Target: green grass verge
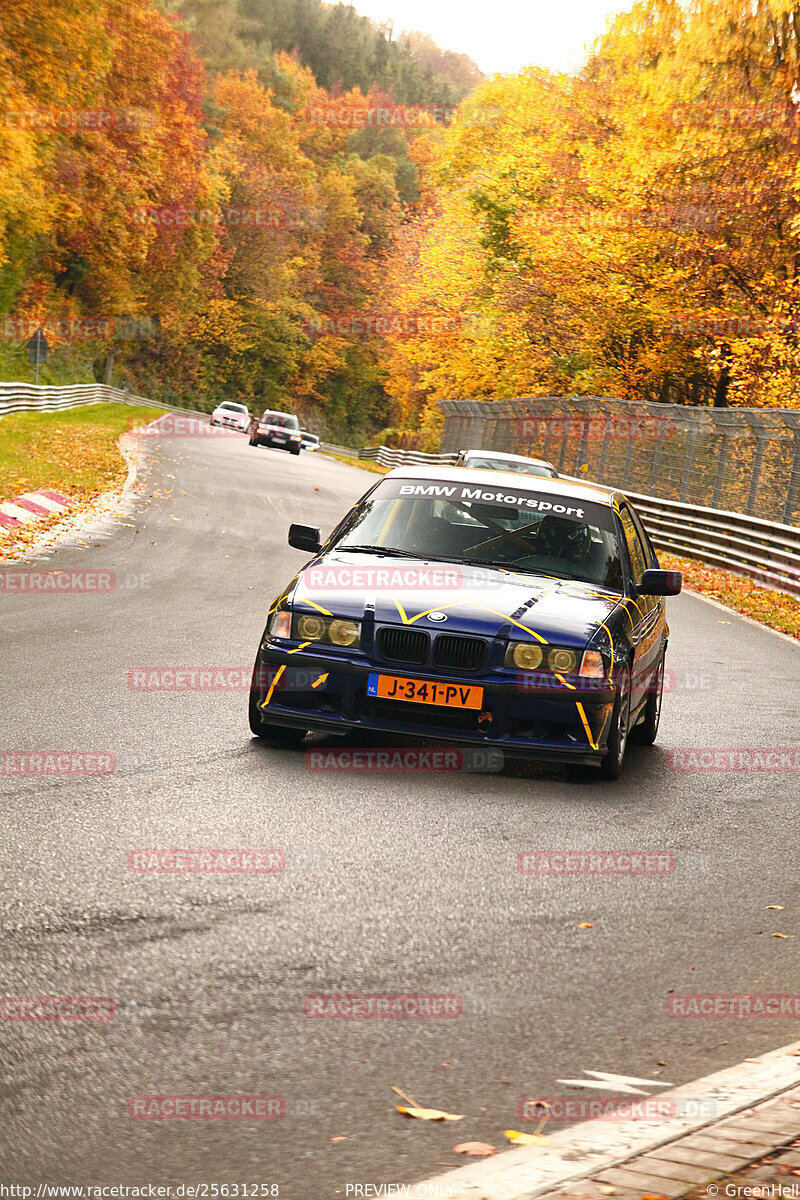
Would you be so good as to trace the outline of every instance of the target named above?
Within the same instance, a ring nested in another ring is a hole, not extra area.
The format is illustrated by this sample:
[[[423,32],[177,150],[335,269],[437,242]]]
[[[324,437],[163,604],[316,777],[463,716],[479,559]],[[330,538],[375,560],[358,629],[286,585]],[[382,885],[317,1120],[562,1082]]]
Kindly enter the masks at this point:
[[[120,434],[163,415],[163,410],[113,404],[100,404],[80,407],[50,414],[27,412],[8,415],[0,419],[0,499],[11,499],[16,495],[42,487],[49,487],[79,499],[90,499],[108,489],[125,476],[127,468],[116,444]]]
[[[343,455],[335,454],[329,451],[322,451],[325,455],[352,466],[374,473],[382,474],[387,474],[391,468],[386,468],[371,460],[363,460]]]

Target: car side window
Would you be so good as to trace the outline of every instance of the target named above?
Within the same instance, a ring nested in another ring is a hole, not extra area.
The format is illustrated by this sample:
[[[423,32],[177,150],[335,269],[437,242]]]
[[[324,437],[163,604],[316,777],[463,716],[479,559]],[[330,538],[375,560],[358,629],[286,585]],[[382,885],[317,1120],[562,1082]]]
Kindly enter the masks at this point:
[[[658,568],[658,559],[654,548],[640,516],[635,510],[631,509],[630,512],[641,543],[644,549],[646,565],[649,568]]]
[[[638,585],[647,566],[648,556],[645,552],[630,511],[626,506],[621,506],[619,512],[628,549],[634,582]]]

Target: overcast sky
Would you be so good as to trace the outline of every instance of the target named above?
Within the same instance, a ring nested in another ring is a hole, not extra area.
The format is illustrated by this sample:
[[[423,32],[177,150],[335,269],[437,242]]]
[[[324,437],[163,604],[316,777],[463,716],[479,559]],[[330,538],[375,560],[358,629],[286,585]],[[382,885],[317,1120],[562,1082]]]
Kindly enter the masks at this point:
[[[527,65],[536,64],[555,70],[572,70],[582,62],[585,47],[604,31],[608,16],[629,8],[626,0],[468,0],[353,0],[355,10],[380,22],[392,20],[396,33],[406,30],[419,30],[429,34],[442,48],[467,53],[485,73],[503,72],[512,73]]]

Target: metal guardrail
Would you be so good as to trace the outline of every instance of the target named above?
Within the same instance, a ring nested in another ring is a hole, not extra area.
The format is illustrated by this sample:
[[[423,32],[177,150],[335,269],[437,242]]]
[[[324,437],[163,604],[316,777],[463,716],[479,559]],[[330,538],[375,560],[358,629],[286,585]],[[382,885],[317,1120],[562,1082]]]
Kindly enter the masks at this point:
[[[654,543],[661,548],[746,576],[773,589],[800,596],[800,529],[729,511],[711,509],[642,495],[627,491],[640,513]]]
[[[720,510],[644,495],[624,489],[634,502],[654,543],[662,549],[746,576],[775,590],[800,596],[800,528],[724,510]],[[453,465],[458,454],[433,454],[391,449],[384,446],[356,450],[323,444],[323,448],[352,457],[374,460],[387,467],[407,465]],[[581,483],[592,482],[582,478],[561,476]]]
[[[55,412],[81,406],[102,403],[116,403],[157,408],[172,412],[203,416],[208,414],[148,399],[102,384],[86,384],[62,386],[39,386],[16,382],[0,382],[0,417],[20,411]]]
[[[357,449],[339,446],[331,443],[323,442],[320,449],[328,452],[358,459],[374,461],[380,465],[389,468],[408,465],[453,465],[458,457],[458,453],[440,454],[430,454],[382,446]]]
[[[440,454],[434,454],[391,448],[382,446],[363,449],[358,452],[359,458],[375,460],[380,466],[393,467],[412,465],[454,465],[458,457],[458,453]]]

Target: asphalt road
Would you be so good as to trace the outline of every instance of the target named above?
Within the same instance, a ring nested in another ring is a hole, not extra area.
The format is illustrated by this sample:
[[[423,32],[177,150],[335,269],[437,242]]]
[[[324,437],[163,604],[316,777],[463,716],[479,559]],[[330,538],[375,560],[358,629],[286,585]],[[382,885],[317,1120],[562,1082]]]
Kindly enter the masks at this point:
[[[800,648],[688,595],[670,602],[672,686],[656,748],[632,748],[620,783],[572,783],[560,768],[512,764],[501,774],[339,775],[307,771],[303,752],[269,749],[248,733],[246,691],[131,691],[128,670],[144,666],[251,668],[269,602],[304,559],[285,543],[293,519],[330,528],[373,477],[330,459],[247,447],[246,440],[149,439],[148,497],[103,537],[56,551],[42,563],[50,570],[113,570],[119,585],[108,595],[3,594],[2,750],[114,753],[118,769],[104,777],[2,776],[1,993],[6,996],[113,996],[118,1016],[104,1023],[4,1022],[0,1111],[2,1178],[13,1183],[276,1183],[291,1200],[328,1200],[355,1184],[413,1181],[464,1161],[451,1148],[465,1139],[505,1145],[502,1130],[519,1127],[518,1099],[579,1093],[556,1082],[594,1069],[682,1083],[797,1038],[797,1023],[782,1019],[676,1019],[665,1011],[669,993],[800,992],[797,773],[681,773],[667,768],[668,748],[800,746]],[[674,852],[675,873],[651,878],[535,878],[516,870],[522,850],[608,849]],[[126,868],[127,851],[143,847],[275,847],[287,854],[281,875],[139,874]],[[462,998],[464,1014],[452,1020],[309,1019],[303,998],[321,992],[449,994]],[[281,1120],[133,1120],[126,1113],[129,1096],[153,1094],[282,1095],[288,1111]],[[455,1125],[408,1120],[395,1111],[394,1083],[421,1103],[466,1116]]]

